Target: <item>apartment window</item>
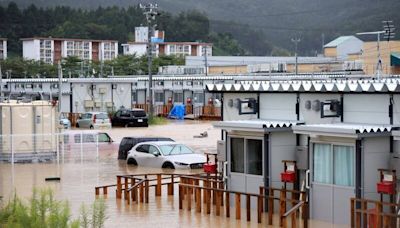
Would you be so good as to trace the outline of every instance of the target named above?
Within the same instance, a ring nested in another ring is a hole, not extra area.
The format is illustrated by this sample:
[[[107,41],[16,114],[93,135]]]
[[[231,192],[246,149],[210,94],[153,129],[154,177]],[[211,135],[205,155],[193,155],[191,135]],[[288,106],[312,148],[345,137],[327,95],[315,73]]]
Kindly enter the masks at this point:
[[[185,53],[189,53],[189,50],[190,46],[189,45],[185,45],[184,47],[184,51]]]
[[[313,167],[314,181],[318,183],[339,185],[340,186],[354,186],[355,182],[355,154],[353,146],[340,145],[324,144],[317,143],[314,144],[313,157]]]
[[[3,46],[3,41],[0,41],[0,49],[1,49],[5,48]]]
[[[105,43],[104,46],[104,50],[106,51],[110,50],[110,44],[109,43]]]
[[[75,44],[71,41],[68,41],[67,44],[67,49],[73,49],[74,45]]]
[[[164,93],[160,92],[156,92],[155,95],[155,102],[164,102]]]
[[[84,48],[85,50],[89,50],[89,46],[90,46],[89,42],[84,42]]]
[[[72,50],[68,50],[67,52],[67,56],[73,56],[73,51]]]
[[[90,52],[89,50],[90,42],[84,41],[68,41],[67,44],[67,56],[75,56],[81,59],[84,59],[89,60],[90,58]]]
[[[183,93],[179,93],[178,91],[178,93],[174,93],[174,102],[177,103],[183,103]]]
[[[52,51],[53,51],[51,47],[51,40],[40,40],[40,60],[46,63],[52,63]]]
[[[117,54],[115,51],[115,47],[116,43],[112,42],[106,42],[102,45],[104,45],[103,56],[104,60],[110,60],[115,58]]]
[[[136,92],[132,92],[132,102],[136,102],[136,98],[137,96]]]
[[[175,80],[174,85],[183,85],[183,81],[176,81]]]
[[[84,59],[89,59],[90,55],[89,56],[89,51],[84,51]]]
[[[202,93],[194,93],[193,96],[194,103],[204,103],[204,94]]]
[[[204,85],[203,84],[203,82],[201,81],[195,81],[194,80],[193,85],[198,86]]]
[[[26,84],[26,88],[28,89],[32,89],[33,87],[33,85],[31,84]]]
[[[191,81],[187,81],[186,84],[188,86],[192,86],[193,82]]]
[[[175,52],[175,45],[170,45],[169,49],[170,47],[170,52],[171,54],[175,54],[176,50]]]

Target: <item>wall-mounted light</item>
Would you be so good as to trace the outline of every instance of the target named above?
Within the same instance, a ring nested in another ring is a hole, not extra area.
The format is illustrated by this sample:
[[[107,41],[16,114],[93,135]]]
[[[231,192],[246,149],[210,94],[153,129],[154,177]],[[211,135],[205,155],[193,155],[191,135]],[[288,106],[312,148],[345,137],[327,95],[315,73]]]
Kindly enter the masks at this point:
[[[306,110],[310,110],[311,108],[311,101],[309,100],[308,99],[305,103],[305,108]]]
[[[312,104],[312,110],[316,111],[316,112],[320,111],[320,101],[318,100],[314,100]]]

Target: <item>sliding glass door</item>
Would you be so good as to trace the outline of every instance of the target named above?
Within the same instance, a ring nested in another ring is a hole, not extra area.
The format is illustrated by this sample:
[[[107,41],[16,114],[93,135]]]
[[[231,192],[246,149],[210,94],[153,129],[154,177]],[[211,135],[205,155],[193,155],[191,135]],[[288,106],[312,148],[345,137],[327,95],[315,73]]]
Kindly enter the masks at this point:
[[[348,224],[349,220],[349,206],[350,198],[354,196],[355,176],[355,156],[354,145],[346,145],[322,143],[313,143],[313,147],[311,163],[312,170],[311,199],[311,210],[313,219],[325,221],[337,224]]]

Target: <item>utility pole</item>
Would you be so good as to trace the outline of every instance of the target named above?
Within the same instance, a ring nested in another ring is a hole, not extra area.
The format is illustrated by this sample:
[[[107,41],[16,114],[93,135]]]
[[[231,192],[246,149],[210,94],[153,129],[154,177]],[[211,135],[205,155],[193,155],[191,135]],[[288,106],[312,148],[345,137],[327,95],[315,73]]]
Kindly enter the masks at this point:
[[[159,5],[150,3],[146,5],[144,5],[140,4],[140,8],[144,10],[144,14],[146,17],[148,29],[147,53],[148,61],[148,69],[149,83],[148,87],[149,95],[149,115],[151,119],[153,116],[153,96],[152,81],[153,83],[152,76],[152,64],[153,46],[151,40],[151,39],[155,25],[153,25],[153,21],[155,21],[156,16],[160,14],[157,11],[158,6]]]
[[[325,39],[325,35],[323,32],[322,35],[322,46],[321,53],[324,54]]]
[[[295,75],[299,74],[298,73],[298,56],[297,51],[298,43],[302,40],[299,38],[292,38],[291,40],[295,45]]]
[[[3,79],[2,74],[1,63],[0,65],[0,103],[2,101],[3,97],[3,90],[2,92],[3,86],[3,80],[2,82]]]
[[[395,35],[394,31],[395,29],[393,25],[391,24],[394,22],[390,21],[383,21],[384,27],[383,25],[384,30],[380,31],[367,32],[355,33],[358,35],[377,35],[377,56],[376,75],[378,80],[380,80],[381,75],[382,71],[382,62],[380,50],[380,38],[381,34],[384,34],[384,38],[389,42],[392,37],[393,39]]]
[[[61,118],[61,107],[62,91],[62,81],[63,75],[61,62],[59,60],[58,65],[58,111]]]
[[[205,70],[205,75],[208,76],[208,67],[207,52],[207,46],[202,47],[204,48],[203,51],[204,56]]]

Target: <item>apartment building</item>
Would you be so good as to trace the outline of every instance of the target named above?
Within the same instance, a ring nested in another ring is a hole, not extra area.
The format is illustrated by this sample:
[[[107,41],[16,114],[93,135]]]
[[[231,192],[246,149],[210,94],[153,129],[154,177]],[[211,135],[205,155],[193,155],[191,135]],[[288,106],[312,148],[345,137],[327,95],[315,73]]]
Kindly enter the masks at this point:
[[[34,38],[25,38],[21,39],[23,44],[23,57],[29,59],[38,60],[51,64],[56,63],[63,58],[71,56],[75,56],[83,60],[96,61],[101,61],[112,60],[118,56],[118,42],[115,40],[95,40],[79,39],[57,38],[32,37]]]
[[[7,58],[7,39],[3,38],[0,38],[0,60],[3,60]]]
[[[153,45],[153,53],[155,56],[164,55],[171,55],[194,56],[212,56],[212,43],[194,42],[165,42],[165,32],[156,30],[151,38]],[[147,54],[148,31],[148,27],[135,27],[135,41],[122,44],[123,50],[123,55],[131,55],[135,54],[139,56]]]

